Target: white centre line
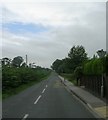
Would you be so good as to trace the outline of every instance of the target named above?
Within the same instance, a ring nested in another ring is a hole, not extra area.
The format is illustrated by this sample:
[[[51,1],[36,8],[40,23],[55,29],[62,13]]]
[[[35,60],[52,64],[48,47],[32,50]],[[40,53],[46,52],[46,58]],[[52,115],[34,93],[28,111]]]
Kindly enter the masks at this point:
[[[46,89],[43,89],[42,93],[44,93]]]
[[[41,94],[34,103],[35,104],[38,102],[41,97]]]
[[[46,89],[48,87],[46,84]]]
[[[25,120],[29,115],[30,114],[25,114],[25,115],[22,120]]]

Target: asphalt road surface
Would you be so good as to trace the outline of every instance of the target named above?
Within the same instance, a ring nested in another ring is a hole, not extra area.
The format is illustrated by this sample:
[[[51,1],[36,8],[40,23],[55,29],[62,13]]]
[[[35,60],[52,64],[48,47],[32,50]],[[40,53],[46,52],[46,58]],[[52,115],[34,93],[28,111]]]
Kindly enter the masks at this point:
[[[60,78],[54,73],[52,73],[47,80],[43,80],[43,81],[29,88],[18,94],[7,99],[3,101],[2,106],[3,118],[19,118],[23,119],[30,118],[94,118],[94,117],[90,111],[78,100],[70,93],[66,90],[65,86],[61,83]]]

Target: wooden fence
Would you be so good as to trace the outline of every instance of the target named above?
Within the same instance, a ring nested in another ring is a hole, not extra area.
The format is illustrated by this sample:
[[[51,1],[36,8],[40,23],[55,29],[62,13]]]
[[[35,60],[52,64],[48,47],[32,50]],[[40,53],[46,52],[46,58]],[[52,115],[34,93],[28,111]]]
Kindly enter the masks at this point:
[[[85,90],[86,89],[96,95],[101,97],[101,93],[102,79],[102,75],[94,76],[96,75],[92,76],[94,75],[90,76],[91,75],[83,75],[80,79],[79,85],[81,86],[85,86]],[[108,98],[108,76],[105,76],[104,74],[103,81],[103,89],[104,93],[103,91],[103,96],[104,98]]]

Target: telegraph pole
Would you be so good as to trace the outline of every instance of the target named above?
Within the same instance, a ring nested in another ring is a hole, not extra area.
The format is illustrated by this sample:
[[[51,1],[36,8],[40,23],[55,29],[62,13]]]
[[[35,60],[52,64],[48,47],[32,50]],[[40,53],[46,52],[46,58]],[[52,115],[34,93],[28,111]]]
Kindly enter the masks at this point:
[[[27,66],[28,59],[27,54],[26,57],[26,64]]]
[[[102,63],[102,77],[101,90],[101,97],[104,97],[104,77],[103,68],[104,70],[103,62],[102,58],[104,58],[106,54],[106,51],[103,51],[103,49],[99,50],[98,49],[97,53],[99,57],[100,59],[101,57]]]

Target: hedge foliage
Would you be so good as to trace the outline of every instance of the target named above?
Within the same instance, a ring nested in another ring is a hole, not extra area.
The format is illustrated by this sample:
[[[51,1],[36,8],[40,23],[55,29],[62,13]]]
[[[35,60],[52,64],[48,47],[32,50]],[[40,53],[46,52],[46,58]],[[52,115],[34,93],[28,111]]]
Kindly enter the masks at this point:
[[[41,80],[41,79],[49,74],[50,70],[42,68],[31,68],[19,67],[21,68],[11,67],[3,66],[2,69],[2,87],[3,91],[13,88],[19,87],[20,85],[28,83],[33,81],[37,81]]]
[[[83,67],[83,73],[87,75],[99,75],[106,72],[106,58],[101,59],[99,58],[94,58],[96,59],[92,59],[84,64]]]

